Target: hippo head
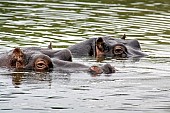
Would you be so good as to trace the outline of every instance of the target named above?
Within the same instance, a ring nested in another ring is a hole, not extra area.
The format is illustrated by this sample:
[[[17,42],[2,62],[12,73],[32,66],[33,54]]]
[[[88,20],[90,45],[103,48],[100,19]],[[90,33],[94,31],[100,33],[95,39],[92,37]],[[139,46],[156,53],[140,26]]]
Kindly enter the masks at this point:
[[[103,37],[101,37],[97,38],[95,42],[95,53],[94,53],[96,58],[97,58],[98,61],[102,60],[107,57],[114,58],[127,58],[133,56],[131,57],[136,56],[142,56],[146,55],[142,53],[141,50],[140,45],[138,41],[134,39],[127,39],[126,41],[126,35],[124,35],[120,38]]]
[[[19,48],[15,48],[12,52],[10,60],[10,63],[11,67],[16,68],[23,68],[25,65],[25,55],[21,49]]]
[[[119,40],[123,40],[123,41],[122,42],[117,40],[117,39],[112,38],[108,37],[98,37],[100,38],[96,39],[95,53],[95,57],[98,59],[107,57],[116,58],[127,58],[128,54],[127,56],[128,53],[127,48],[124,43],[123,44],[124,40],[123,38]]]
[[[33,64],[33,70],[40,72],[49,71],[53,68],[53,65],[51,60],[50,57],[44,54],[39,54],[41,55],[35,55],[33,61],[34,59]]]

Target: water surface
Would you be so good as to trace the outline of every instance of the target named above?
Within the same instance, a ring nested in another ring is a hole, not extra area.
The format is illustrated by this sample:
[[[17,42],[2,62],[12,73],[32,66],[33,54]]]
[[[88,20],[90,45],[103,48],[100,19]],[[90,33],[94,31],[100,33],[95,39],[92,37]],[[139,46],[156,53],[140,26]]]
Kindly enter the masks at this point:
[[[113,113],[130,113],[134,112],[139,113],[170,113],[170,64],[170,13],[169,0],[154,0],[150,1],[144,0],[120,0],[116,1],[110,0],[61,0],[0,0],[0,44],[1,52],[10,50],[15,47],[24,47],[37,46],[46,47],[52,40],[54,49],[62,49],[74,44],[93,37],[104,36],[108,35],[115,37],[120,37],[124,34],[126,34],[128,39],[138,39],[144,52],[150,56],[142,58],[138,61],[133,59],[123,60],[106,60],[100,63],[96,62],[93,58],[73,58],[74,62],[78,62],[88,65],[102,65],[106,63],[109,63],[115,66],[118,71],[116,73],[108,75],[103,74],[98,76],[91,76],[90,74],[82,72],[68,73],[57,72],[45,73],[16,73],[6,69],[0,69],[0,112],[8,112],[45,113],[49,112],[70,113],[75,113],[79,112],[84,113],[96,113],[100,112]]]

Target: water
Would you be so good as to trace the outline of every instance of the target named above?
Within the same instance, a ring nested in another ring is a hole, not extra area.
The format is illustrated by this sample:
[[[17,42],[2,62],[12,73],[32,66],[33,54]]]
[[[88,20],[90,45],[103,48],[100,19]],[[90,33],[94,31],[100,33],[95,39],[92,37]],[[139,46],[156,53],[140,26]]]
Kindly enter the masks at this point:
[[[15,47],[24,47],[37,46],[46,47],[52,40],[54,49],[62,49],[79,42],[94,37],[103,36],[107,35],[117,37],[126,34],[129,39],[138,39],[141,44],[143,51],[149,55],[149,56],[136,61],[132,59],[121,61],[123,60],[106,60],[100,63],[95,62],[95,60],[91,58],[73,58],[74,62],[79,62],[88,65],[101,65],[105,63],[109,63],[115,66],[118,71],[116,73],[108,75],[103,74],[99,76],[92,76],[87,73],[81,72],[69,73],[55,72],[39,74],[35,73],[16,73],[12,72],[7,69],[0,69],[0,112],[5,113],[23,112],[26,113],[36,112],[41,113],[55,112],[64,113],[79,113],[96,113],[100,112],[113,113],[130,113],[134,112],[139,113],[170,113],[170,53],[170,29],[170,13],[169,0],[120,0],[116,1],[110,0],[61,0],[63,1],[55,0],[0,0],[0,52],[9,50]]]

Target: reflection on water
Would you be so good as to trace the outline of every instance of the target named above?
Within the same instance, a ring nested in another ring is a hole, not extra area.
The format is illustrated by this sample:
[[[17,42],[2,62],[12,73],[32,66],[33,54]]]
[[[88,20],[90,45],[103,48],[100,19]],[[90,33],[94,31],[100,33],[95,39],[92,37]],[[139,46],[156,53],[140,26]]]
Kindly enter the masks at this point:
[[[0,0],[0,43],[1,51],[5,51],[14,47],[39,46],[45,47],[52,41],[55,49],[64,48],[89,38],[108,35],[118,37],[121,35],[126,34],[129,39],[137,39],[141,42],[142,50],[150,56],[134,62],[134,59],[124,60],[106,60],[100,63],[96,63],[94,59],[88,58],[78,59],[80,58],[74,58],[74,62],[79,62],[88,65],[110,63],[115,66],[118,71],[114,74],[108,75],[92,76],[87,73],[80,72],[72,73],[63,73],[59,72],[45,73],[34,73],[12,72],[6,69],[0,69],[0,112],[45,112],[64,112],[62,113],[70,112],[74,113],[81,112],[105,112],[109,113],[116,112],[139,112],[145,112],[149,113],[153,112],[170,113],[170,92],[169,94],[170,87],[170,62],[169,58],[170,54],[170,29],[170,13],[169,0],[154,0],[150,1],[142,0],[116,0],[118,1],[110,0],[61,0],[29,0]]]

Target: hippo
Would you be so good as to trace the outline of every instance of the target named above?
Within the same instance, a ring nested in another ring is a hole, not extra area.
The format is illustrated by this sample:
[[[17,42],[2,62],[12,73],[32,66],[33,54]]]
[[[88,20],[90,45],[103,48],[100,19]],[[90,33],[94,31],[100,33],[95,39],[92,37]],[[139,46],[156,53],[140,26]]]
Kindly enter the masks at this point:
[[[22,69],[31,71],[42,72],[47,72],[61,70],[67,70],[69,69],[73,71],[85,71],[87,72],[99,74],[104,73],[108,74],[111,73],[115,73],[115,68],[109,64],[105,64],[105,65],[100,67],[98,66],[88,66],[78,63],[67,61],[68,59],[72,59],[72,55],[70,51],[70,50],[67,49],[56,52],[56,53],[51,50],[52,51],[48,50],[48,52],[50,52],[55,53],[52,58],[52,55],[51,57],[46,54],[45,54],[42,52],[34,51],[36,50],[30,51],[26,51],[19,48],[16,48],[12,50],[11,51],[0,54],[0,67],[4,67],[18,69]]]
[[[142,57],[147,55],[141,51],[140,43],[135,39],[126,39],[126,35],[125,34],[120,38],[112,38],[111,36],[107,36],[95,38],[91,38],[84,41],[76,44],[69,47],[67,48],[72,52],[73,56],[79,57],[82,56],[94,56],[96,58],[100,58],[104,57],[104,58],[108,57],[115,58],[121,58],[138,57]]]

